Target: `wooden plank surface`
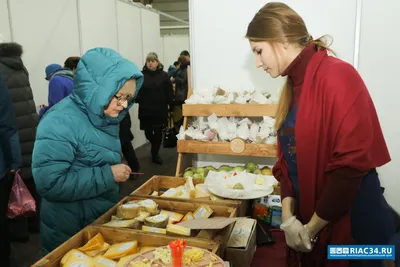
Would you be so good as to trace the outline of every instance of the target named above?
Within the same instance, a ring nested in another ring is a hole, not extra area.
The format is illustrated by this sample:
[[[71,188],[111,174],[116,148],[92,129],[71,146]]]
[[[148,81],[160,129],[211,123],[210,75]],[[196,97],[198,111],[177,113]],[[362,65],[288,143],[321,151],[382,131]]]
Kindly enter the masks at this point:
[[[224,155],[245,156],[268,157],[277,157],[277,145],[261,144],[246,144],[244,151],[240,153],[236,153],[231,150],[229,142],[205,142],[193,140],[178,140],[177,149],[178,153],[185,153],[208,154],[220,154]]]
[[[101,233],[106,243],[113,244],[137,240],[139,247],[148,246],[167,246],[172,241],[176,240],[176,237],[164,235],[162,236],[146,232],[134,232],[124,229],[110,228],[90,226],[84,229],[55,249],[33,265],[33,267],[59,267],[62,258],[69,250],[78,248],[82,246],[97,234]],[[205,249],[217,254],[220,246],[218,243],[211,240],[195,239],[188,239],[186,241],[188,245]]]
[[[275,116],[277,105],[275,104],[184,104],[182,108],[183,116],[208,116],[214,113],[218,116],[247,117]]]

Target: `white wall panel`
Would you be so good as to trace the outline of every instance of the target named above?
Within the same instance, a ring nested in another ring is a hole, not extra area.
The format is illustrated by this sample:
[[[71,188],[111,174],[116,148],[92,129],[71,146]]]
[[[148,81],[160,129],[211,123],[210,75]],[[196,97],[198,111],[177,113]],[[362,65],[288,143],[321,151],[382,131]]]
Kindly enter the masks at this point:
[[[178,58],[180,54],[183,50],[185,50],[189,51],[190,49],[190,45],[189,36],[187,35],[173,35],[169,36],[163,36],[162,39],[163,49],[164,53],[163,62],[166,67],[173,65],[173,64]]]
[[[29,0],[19,0],[17,1],[9,1],[12,23],[12,29],[15,41],[19,43],[23,46],[24,50],[23,60],[30,74],[30,80],[33,91],[36,104],[47,104],[48,88],[48,83],[45,79],[45,68],[48,64],[55,63],[62,65],[68,56],[80,56],[79,37],[76,1],[66,0],[37,0],[33,1]]]
[[[158,54],[162,53],[162,47],[160,33],[160,21],[159,14],[145,9],[141,9],[142,32],[143,52],[143,58],[144,60],[149,52],[155,52]]]
[[[400,69],[398,65],[400,61],[400,54],[395,51],[389,44],[396,44],[400,42],[400,36],[396,33],[400,27],[400,21],[397,14],[393,10],[400,10],[400,2],[397,0],[389,0],[380,2],[371,0],[363,0],[362,8],[359,65],[359,71],[366,83],[368,87],[376,108],[388,147],[391,155],[392,161],[378,170],[383,185],[386,189],[385,194],[388,202],[400,213],[400,188],[399,179],[400,173],[398,167],[400,164],[400,127],[398,123],[398,101],[400,98],[400,91],[398,87],[398,77],[400,77]]]
[[[79,0],[79,7],[81,26],[81,33],[83,52],[95,47],[104,47],[111,48],[118,51],[118,33],[117,28],[116,5],[116,0]]]
[[[123,2],[117,1],[117,19],[119,42],[119,50],[120,54],[133,62],[141,69],[143,65],[142,40],[142,29],[141,25],[140,8],[131,5]],[[134,136],[133,144],[135,148],[140,146],[146,143],[146,139],[143,131],[140,130],[138,116],[138,106],[136,103],[130,111],[132,126],[131,130]]]
[[[0,0],[0,34],[3,35],[5,41],[11,41],[11,30],[9,22],[8,5],[7,0]]]

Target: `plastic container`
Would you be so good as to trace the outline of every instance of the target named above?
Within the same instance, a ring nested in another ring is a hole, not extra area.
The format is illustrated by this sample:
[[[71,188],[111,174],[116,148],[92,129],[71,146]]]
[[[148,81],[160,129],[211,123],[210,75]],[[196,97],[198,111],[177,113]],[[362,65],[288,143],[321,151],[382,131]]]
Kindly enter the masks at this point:
[[[186,246],[186,242],[184,240],[180,239],[178,239],[178,240],[170,242],[169,245],[171,252],[172,263],[172,267],[182,267],[183,265],[183,258],[184,250]]]

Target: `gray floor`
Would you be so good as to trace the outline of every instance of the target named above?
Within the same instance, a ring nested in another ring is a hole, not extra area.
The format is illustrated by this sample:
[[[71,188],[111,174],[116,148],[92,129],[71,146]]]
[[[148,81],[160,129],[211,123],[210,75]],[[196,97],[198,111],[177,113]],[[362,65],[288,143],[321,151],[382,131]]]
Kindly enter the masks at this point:
[[[141,171],[145,174],[140,176],[135,180],[130,180],[124,183],[121,187],[121,197],[128,195],[155,174],[164,175],[174,175],[176,166],[177,158],[176,149],[161,149],[160,154],[161,158],[165,161],[163,165],[156,165],[151,162],[150,149],[149,145],[146,145],[136,150],[137,156],[141,165]],[[39,234],[32,234],[28,242],[24,243],[12,243],[12,257],[15,264],[14,265],[20,267],[25,267],[29,266],[40,259],[40,250],[41,248]]]

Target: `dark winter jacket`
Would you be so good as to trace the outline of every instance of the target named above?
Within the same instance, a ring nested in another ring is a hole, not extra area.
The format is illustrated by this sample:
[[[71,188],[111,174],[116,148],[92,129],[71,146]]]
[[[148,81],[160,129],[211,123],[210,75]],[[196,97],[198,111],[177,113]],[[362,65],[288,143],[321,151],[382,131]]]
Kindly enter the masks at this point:
[[[131,142],[134,138],[134,137],[131,131],[131,118],[129,112],[127,112],[125,116],[120,123],[119,135],[121,143]]]
[[[18,135],[15,115],[10,96],[3,77],[0,72],[0,180],[3,178],[8,170],[14,170],[20,167],[21,163],[21,152]]]
[[[179,69],[177,71],[175,77],[175,96],[174,96],[176,104],[181,105],[179,104],[183,104],[187,97],[188,91],[188,78],[187,69],[188,65],[181,65]]]
[[[142,130],[147,126],[158,126],[167,124],[168,114],[168,105],[172,106],[174,101],[173,100],[173,91],[172,84],[169,78],[167,73],[161,69],[152,71],[145,68],[142,72],[144,76],[144,83],[137,97],[137,103],[139,103],[139,117]]]
[[[32,159],[32,155],[38,121],[38,117],[32,91],[29,80],[29,75],[23,63],[21,58],[23,51],[21,46],[16,43],[0,43],[0,72],[3,76],[6,82],[15,112],[22,156],[21,177],[25,179],[32,177],[31,167]]]

